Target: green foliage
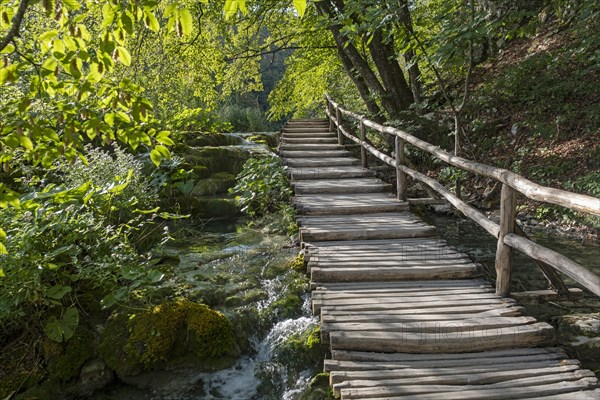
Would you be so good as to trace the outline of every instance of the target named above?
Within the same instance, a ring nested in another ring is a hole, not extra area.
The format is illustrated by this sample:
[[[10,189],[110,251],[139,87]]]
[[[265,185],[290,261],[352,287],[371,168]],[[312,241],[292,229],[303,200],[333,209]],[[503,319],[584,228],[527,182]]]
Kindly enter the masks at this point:
[[[279,157],[273,155],[270,155],[259,158],[250,158],[244,165],[243,169],[237,177],[237,185],[229,191],[236,194],[236,203],[242,207],[242,211],[252,217],[264,215],[268,213],[277,211],[282,203],[286,203],[290,200],[292,193],[286,173]]]
[[[460,168],[452,167],[446,167],[441,169],[439,173],[438,178],[441,182],[451,183],[452,182],[460,182],[466,179],[468,173]]]
[[[230,104],[219,109],[219,115],[221,120],[228,125],[229,131],[238,132],[263,132],[271,130],[271,125],[267,122],[265,114],[259,109],[255,107],[246,107],[236,104]]]
[[[147,207],[154,207],[156,196],[142,170],[142,164],[132,156],[115,147],[114,156],[97,149],[88,149],[88,164],[78,161],[71,165],[61,164],[46,178],[56,183],[22,179],[23,189],[29,192],[20,198],[19,207],[10,207],[0,212],[0,225],[3,229],[6,252],[0,256],[3,271],[0,280],[0,316],[1,336],[5,337],[20,329],[39,329],[40,320],[46,335],[54,341],[67,341],[72,337],[82,315],[90,308],[108,307],[119,301],[124,301],[133,291],[139,291],[161,278],[162,274],[152,269],[147,256],[140,254],[138,249],[156,245],[167,232],[145,215]],[[89,292],[95,293],[96,301],[83,301],[80,297]]]
[[[175,129],[182,131],[218,132],[227,132],[232,130],[232,126],[229,122],[223,121],[213,112],[200,108],[195,108],[193,109],[185,109],[173,117],[171,121],[171,125]]]

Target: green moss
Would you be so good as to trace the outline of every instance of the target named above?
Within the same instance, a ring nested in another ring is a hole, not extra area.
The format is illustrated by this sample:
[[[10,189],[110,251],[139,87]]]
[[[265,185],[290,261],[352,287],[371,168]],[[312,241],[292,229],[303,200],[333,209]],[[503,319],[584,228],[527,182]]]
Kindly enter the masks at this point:
[[[292,260],[290,264],[290,268],[294,270],[299,272],[303,272],[306,270],[305,265],[304,254],[300,253]]]
[[[260,144],[264,144],[272,148],[277,147],[278,143],[278,139],[276,135],[274,134],[264,134],[258,133],[260,134],[255,134],[249,137],[248,138],[249,141]]]
[[[227,193],[228,189],[234,186],[236,181],[236,176],[227,172],[218,172],[205,179],[201,179],[196,182],[191,194],[195,196],[211,196],[217,194],[223,194]]]
[[[209,369],[221,368],[230,365],[239,354],[239,351],[231,323],[224,315],[201,304],[188,301],[171,301],[152,308],[144,312],[126,315],[117,315],[112,319],[104,333],[101,345],[101,352],[108,366],[120,375],[131,375],[143,370],[148,370],[192,364],[202,366]]]
[[[329,373],[321,373],[314,376],[311,380],[308,385],[308,389],[301,395],[301,400],[334,400],[335,398],[332,389],[329,384],[329,380],[330,378]]]
[[[84,364],[94,356],[94,335],[90,330],[82,326],[79,326],[73,337],[69,341],[64,344],[59,344],[62,348],[59,354],[50,357],[48,361],[48,368],[49,378],[66,382],[79,375],[79,373]]]
[[[206,218],[231,219],[238,215],[240,211],[239,207],[235,204],[235,200],[230,198],[198,197],[189,195],[191,196],[183,196],[179,201],[180,209],[182,213],[190,213],[193,217]]]
[[[243,144],[243,141],[240,137],[233,135],[218,133],[192,132],[187,132],[184,138],[184,142],[189,146],[195,147],[212,146],[223,146]]]
[[[185,161],[181,166],[185,169],[193,168],[194,166],[201,165],[207,167],[211,173],[226,172],[237,175],[241,170],[246,160],[250,157],[250,153],[243,149],[236,147],[200,147],[198,148],[188,148],[182,155]]]

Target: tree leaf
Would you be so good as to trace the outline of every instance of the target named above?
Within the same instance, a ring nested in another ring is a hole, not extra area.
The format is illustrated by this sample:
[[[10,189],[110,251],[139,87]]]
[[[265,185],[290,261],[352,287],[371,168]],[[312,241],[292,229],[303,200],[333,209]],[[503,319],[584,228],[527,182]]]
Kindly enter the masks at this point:
[[[11,43],[9,43],[5,48],[0,51],[0,54],[8,54],[14,52],[15,48],[15,46]]]
[[[154,14],[151,10],[148,9],[144,9],[144,15],[145,13],[144,22],[146,27],[151,30],[155,32],[157,32],[160,30],[160,26],[158,21]]]
[[[65,313],[61,322],[61,327],[63,331],[63,334],[65,341],[69,340],[73,335],[79,323],[79,314],[77,308],[73,307],[69,307]]]
[[[46,292],[46,297],[56,300],[60,300],[61,299],[68,293],[72,291],[72,289],[70,286],[57,285],[50,287]]]
[[[150,157],[153,163],[158,167],[160,164],[163,158],[163,157],[160,152],[155,149],[153,149],[150,153]]]
[[[307,4],[307,0],[293,0],[293,4],[298,13],[301,18],[304,16],[306,10]]]
[[[187,9],[183,9],[179,11],[179,21],[181,22],[182,34],[185,35],[190,35],[193,30],[193,19],[191,14],[189,10]]]
[[[170,158],[170,153],[169,151],[165,146],[161,145],[156,145],[155,148],[155,150],[159,152],[164,158]]]
[[[130,66],[131,64],[131,57],[128,51],[128,50],[121,46],[118,46],[116,49],[117,52],[119,57],[119,61],[120,61],[126,66]]]

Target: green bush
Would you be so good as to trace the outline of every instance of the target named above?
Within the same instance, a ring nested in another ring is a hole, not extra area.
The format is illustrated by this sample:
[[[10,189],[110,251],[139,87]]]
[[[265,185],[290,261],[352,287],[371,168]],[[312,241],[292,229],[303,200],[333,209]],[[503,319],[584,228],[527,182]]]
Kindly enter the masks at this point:
[[[221,132],[230,131],[232,128],[231,124],[220,120],[219,116],[212,111],[200,108],[196,108],[192,109],[185,109],[173,117],[170,123],[173,129],[183,131]]]
[[[265,215],[265,214],[278,211],[282,206],[287,204],[291,197],[292,193],[286,173],[279,157],[273,155],[270,155],[259,158],[251,158],[247,160],[243,167],[243,169],[237,177],[237,184],[229,191],[236,195],[236,203],[242,207],[242,211],[252,217]]]
[[[148,214],[157,210],[143,211],[157,200],[155,192],[147,181],[138,162],[131,156],[115,148],[116,157],[99,150],[88,149],[88,165],[78,162],[71,165],[61,165],[53,175],[54,180],[63,179],[63,185],[54,183],[29,187],[30,192],[20,197],[20,204],[1,210],[0,220],[5,248],[0,251],[0,344],[10,339],[11,335],[22,330],[44,331],[49,338],[56,341],[68,341],[78,326],[81,313],[94,312],[128,298],[132,293],[140,291],[161,278],[162,274],[150,267],[149,255],[140,253],[140,248],[154,246],[166,239],[168,232]]]

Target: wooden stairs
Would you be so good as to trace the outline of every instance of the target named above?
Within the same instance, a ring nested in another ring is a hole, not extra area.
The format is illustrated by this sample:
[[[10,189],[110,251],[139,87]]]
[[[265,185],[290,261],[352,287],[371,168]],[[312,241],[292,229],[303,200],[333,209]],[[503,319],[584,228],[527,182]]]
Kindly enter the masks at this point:
[[[555,332],[549,324],[521,314],[522,309],[513,299],[498,297],[489,283],[482,279],[479,265],[435,236],[435,229],[411,214],[407,203],[399,201],[391,194],[391,186],[378,179],[341,145],[325,120],[298,120],[288,122],[281,132],[280,154],[287,166],[295,193],[293,203],[297,210],[301,238],[311,279],[313,312],[320,315],[322,340],[330,345],[331,357],[324,364],[335,393],[343,399],[401,400],[416,399],[600,399],[597,379],[591,371],[581,369],[578,361],[568,357],[563,350],[552,346]]]

